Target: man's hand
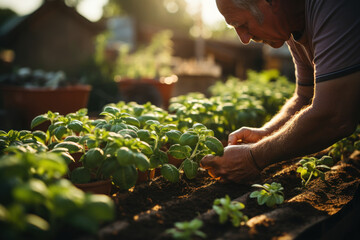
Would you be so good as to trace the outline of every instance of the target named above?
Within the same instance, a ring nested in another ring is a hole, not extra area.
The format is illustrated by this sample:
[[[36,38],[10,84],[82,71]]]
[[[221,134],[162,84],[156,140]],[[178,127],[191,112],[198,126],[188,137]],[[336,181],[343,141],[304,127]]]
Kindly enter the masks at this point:
[[[201,161],[201,166],[205,169],[207,169],[210,175],[215,178],[219,178],[225,181],[231,181],[239,183],[245,183],[255,179],[260,176],[260,171],[255,164],[250,152],[251,144],[244,144],[240,145],[232,145],[224,148],[224,156],[218,156],[208,155],[204,157]]]
[[[229,134],[228,141],[228,145],[236,145],[239,143],[255,143],[257,142],[269,134],[266,130],[262,128],[257,128],[243,127]]]

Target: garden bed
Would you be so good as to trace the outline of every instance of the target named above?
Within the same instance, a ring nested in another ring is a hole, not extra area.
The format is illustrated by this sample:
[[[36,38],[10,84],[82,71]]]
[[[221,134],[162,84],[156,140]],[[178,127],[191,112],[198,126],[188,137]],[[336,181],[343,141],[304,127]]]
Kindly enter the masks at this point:
[[[204,224],[201,230],[207,235],[206,239],[295,239],[319,239],[322,234],[331,230],[315,225],[333,218],[332,227],[337,221],[336,214],[353,199],[360,181],[360,170],[348,159],[344,161],[339,161],[330,171],[326,172],[326,182],[316,178],[308,184],[306,188],[302,187],[301,180],[298,173],[296,173],[298,158],[291,161],[274,164],[263,171],[257,183],[266,183],[277,182],[283,184],[285,202],[281,205],[270,208],[264,205],[259,207],[255,199],[250,199],[249,195],[254,189],[249,185],[230,183],[222,183],[212,178],[204,171],[200,171],[199,176],[192,180],[183,178],[177,183],[171,183],[160,177],[156,178],[150,182],[135,186],[131,191],[114,192],[113,197],[117,207],[117,220],[103,227],[97,235],[101,239],[172,239],[165,231],[173,227],[175,222],[189,221],[195,218],[201,219]],[[242,212],[250,218],[247,224],[236,228],[229,223],[223,224],[219,223],[218,217],[212,209],[214,199],[223,197],[228,194],[232,200],[240,201],[245,204],[245,208]],[[331,235],[335,237],[339,230],[335,228]],[[315,230],[310,228],[315,226]],[[342,234],[347,234],[343,230]]]

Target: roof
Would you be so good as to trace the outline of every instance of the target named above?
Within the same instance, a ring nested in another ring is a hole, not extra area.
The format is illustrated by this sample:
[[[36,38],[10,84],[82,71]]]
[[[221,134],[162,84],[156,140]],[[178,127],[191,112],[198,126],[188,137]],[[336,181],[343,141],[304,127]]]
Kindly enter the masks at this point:
[[[92,22],[83,16],[78,13],[74,7],[70,7],[65,4],[64,0],[45,0],[43,4],[36,10],[32,13],[27,15],[21,16],[17,16],[12,18],[0,27],[0,44],[5,44],[10,41],[11,41],[12,37],[22,30],[25,26],[34,21],[45,14],[50,11],[54,11],[61,12],[68,17],[72,18],[83,26],[83,27],[88,29],[96,34],[104,30],[105,26],[102,22]]]

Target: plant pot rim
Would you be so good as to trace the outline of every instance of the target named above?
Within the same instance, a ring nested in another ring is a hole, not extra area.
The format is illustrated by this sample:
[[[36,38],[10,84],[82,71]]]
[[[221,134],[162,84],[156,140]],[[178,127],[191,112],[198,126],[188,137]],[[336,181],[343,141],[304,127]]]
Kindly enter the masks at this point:
[[[7,85],[0,85],[0,89],[6,91],[16,91],[22,90],[20,91],[36,92],[40,92],[59,91],[80,90],[89,91],[92,89],[92,86],[87,84],[79,84],[75,85],[72,85],[56,87],[55,88],[49,87],[27,87],[23,86]]]
[[[108,179],[104,180],[98,180],[87,183],[74,183],[75,186],[79,186],[80,187],[92,185],[92,186],[96,186],[100,185],[107,184],[112,181],[111,179]]]

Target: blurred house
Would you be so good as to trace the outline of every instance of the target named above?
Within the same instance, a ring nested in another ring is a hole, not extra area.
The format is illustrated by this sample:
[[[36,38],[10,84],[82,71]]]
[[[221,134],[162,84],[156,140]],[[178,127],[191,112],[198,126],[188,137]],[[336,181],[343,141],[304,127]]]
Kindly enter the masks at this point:
[[[17,17],[11,19],[0,27],[0,48],[13,50],[15,55],[13,64],[17,66],[35,68],[40,68],[44,70],[62,70],[70,74],[76,73],[80,66],[87,62],[93,55],[95,50],[95,36],[103,30],[105,26],[99,22],[95,23],[90,21],[78,13],[75,8],[67,6],[63,0],[45,0],[43,4],[35,11],[28,15]]]

